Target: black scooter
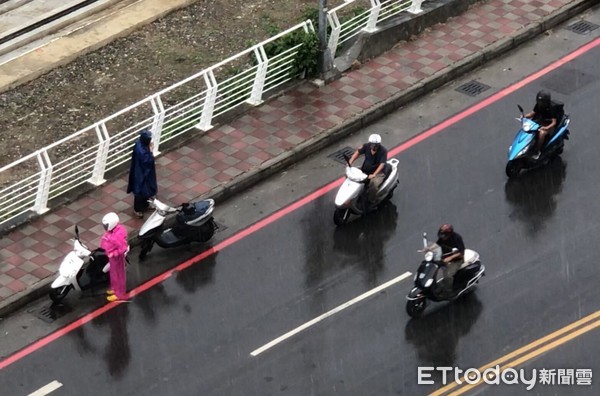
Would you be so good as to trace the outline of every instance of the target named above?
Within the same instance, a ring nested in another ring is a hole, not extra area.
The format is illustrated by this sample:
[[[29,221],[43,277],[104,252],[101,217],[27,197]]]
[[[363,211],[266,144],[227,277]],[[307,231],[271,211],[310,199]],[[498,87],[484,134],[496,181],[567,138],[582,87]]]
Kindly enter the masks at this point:
[[[212,214],[215,204],[214,200],[210,199],[193,202],[185,203],[178,207],[172,207],[155,198],[150,201],[150,206],[156,210],[142,226],[138,236],[141,241],[140,259],[144,259],[155,243],[164,248],[171,248],[194,242],[206,242],[210,240],[218,227],[214,221]]]
[[[442,260],[443,256],[441,247],[435,243],[428,244],[427,236],[424,232],[423,237],[424,249],[419,251],[424,253],[424,259],[420,265],[414,278],[414,286],[407,296],[407,301],[406,310],[409,316],[414,317],[419,317],[425,309],[427,304],[427,299],[435,302],[455,300],[461,296],[471,292],[481,277],[485,275],[485,268],[479,260],[479,254],[473,250],[465,249],[464,256],[464,262],[454,276],[453,287],[453,295],[442,297],[440,294],[440,286],[437,284],[444,278],[438,279],[438,272],[441,266],[443,266]],[[455,250],[448,254],[453,254]]]

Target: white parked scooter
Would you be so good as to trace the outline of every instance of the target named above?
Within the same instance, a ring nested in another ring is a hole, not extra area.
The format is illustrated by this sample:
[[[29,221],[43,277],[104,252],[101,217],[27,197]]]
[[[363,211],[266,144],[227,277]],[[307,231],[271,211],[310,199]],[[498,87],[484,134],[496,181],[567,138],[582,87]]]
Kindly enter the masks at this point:
[[[63,260],[59,268],[59,274],[52,284],[49,294],[52,301],[57,303],[63,300],[72,288],[81,291],[92,289],[97,286],[105,286],[109,281],[109,261],[104,249],[100,248],[90,251],[80,240],[78,227],[76,225],[75,230],[76,237],[73,241],[73,249]]]
[[[368,175],[363,172],[359,168],[350,166],[349,159],[345,157],[347,165],[346,170],[346,179],[340,187],[335,198],[335,202],[334,223],[339,226],[348,222],[352,215],[356,215],[361,216],[365,214],[364,208],[367,197],[364,191],[368,182]],[[394,191],[399,184],[398,173],[398,160],[394,158],[388,160],[383,172],[388,175],[377,192],[375,206],[379,206],[382,203],[392,198]]]

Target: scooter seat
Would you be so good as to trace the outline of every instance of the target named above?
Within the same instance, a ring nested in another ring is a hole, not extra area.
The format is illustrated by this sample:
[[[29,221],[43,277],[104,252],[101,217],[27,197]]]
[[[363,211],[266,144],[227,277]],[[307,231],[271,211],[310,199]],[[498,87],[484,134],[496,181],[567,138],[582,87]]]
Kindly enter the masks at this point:
[[[390,176],[392,172],[392,166],[388,163],[386,163],[383,171],[385,176],[384,181],[385,182]],[[383,186],[383,183],[382,184]]]
[[[178,223],[194,226],[211,208],[213,204],[211,200],[202,200],[202,201],[190,203],[184,205],[181,212],[177,216]]]
[[[388,180],[392,175],[394,168],[391,163],[394,162],[397,166],[398,160],[396,159],[392,159],[385,163],[383,172],[385,176],[385,177],[380,187],[379,191],[381,191],[384,187],[388,181]]]

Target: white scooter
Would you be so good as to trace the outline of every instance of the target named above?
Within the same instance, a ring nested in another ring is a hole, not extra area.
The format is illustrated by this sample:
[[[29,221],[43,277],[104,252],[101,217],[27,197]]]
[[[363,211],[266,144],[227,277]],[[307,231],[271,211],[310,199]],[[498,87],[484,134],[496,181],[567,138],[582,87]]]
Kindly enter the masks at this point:
[[[365,214],[366,201],[367,197],[364,191],[369,181],[368,176],[357,167],[351,167],[349,163],[349,159],[345,157],[347,165],[346,170],[346,179],[340,187],[335,198],[335,202],[334,223],[339,226],[348,223],[353,215],[361,216]],[[388,160],[383,172],[388,175],[377,192],[375,206],[379,206],[382,203],[392,198],[394,191],[399,183],[397,166],[399,162],[396,158]]]
[[[51,285],[49,296],[53,302],[57,303],[63,300],[67,295],[71,289],[82,291],[93,289],[97,286],[105,286],[109,281],[109,260],[105,252],[101,247],[91,251],[80,241],[78,226],[75,226],[75,233],[76,237],[73,241],[73,249],[63,260],[59,268],[59,275]]]

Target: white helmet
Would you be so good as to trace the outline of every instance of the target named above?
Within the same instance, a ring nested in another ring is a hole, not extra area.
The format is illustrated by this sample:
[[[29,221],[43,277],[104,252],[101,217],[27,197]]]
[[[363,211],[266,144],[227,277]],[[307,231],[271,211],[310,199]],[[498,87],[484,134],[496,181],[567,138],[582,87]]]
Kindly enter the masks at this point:
[[[373,144],[381,144],[381,140],[382,140],[380,135],[378,134],[371,134],[368,141]]]
[[[112,231],[116,226],[119,222],[119,218],[117,214],[113,212],[111,212],[107,214],[102,218],[102,223],[104,227],[107,231]]]

